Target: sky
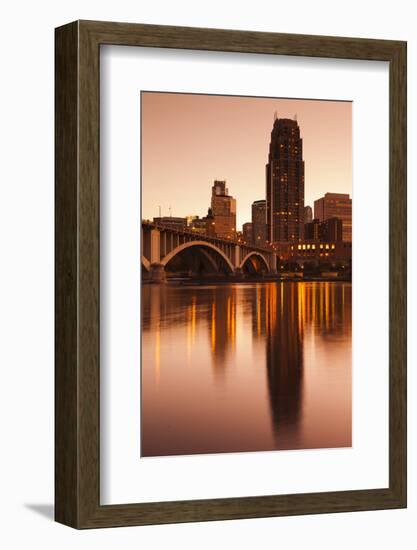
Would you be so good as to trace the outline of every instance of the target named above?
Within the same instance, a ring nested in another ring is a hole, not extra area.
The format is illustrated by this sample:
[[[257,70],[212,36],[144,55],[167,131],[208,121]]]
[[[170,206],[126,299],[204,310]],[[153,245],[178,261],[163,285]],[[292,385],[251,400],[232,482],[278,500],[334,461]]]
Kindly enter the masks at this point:
[[[265,166],[268,160],[269,143],[275,112],[279,118],[297,118],[303,142],[303,156],[305,163],[305,205],[313,206],[313,201],[328,192],[352,193],[352,102],[206,95],[158,92],[141,92],[142,219],[151,219],[159,215],[159,205],[163,216],[206,215],[211,199],[211,189],[214,179],[226,179],[229,192],[237,201],[237,228],[251,220],[251,203],[265,198]]]

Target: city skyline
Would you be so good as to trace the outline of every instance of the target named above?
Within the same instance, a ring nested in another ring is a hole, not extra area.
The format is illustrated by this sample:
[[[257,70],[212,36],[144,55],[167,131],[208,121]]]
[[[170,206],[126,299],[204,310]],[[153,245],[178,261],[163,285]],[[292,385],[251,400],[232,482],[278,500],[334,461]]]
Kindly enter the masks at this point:
[[[225,179],[230,195],[237,200],[237,230],[251,220],[251,208],[254,201],[265,199],[265,167],[268,160],[267,153],[274,117],[297,119],[303,141],[303,154],[305,162],[305,205],[313,206],[315,200],[329,192],[351,194],[352,180],[351,143],[351,102],[237,97],[150,92],[141,92],[142,122],[142,219],[152,219],[159,215],[159,206],[163,217],[167,215],[184,217],[190,215],[206,216],[210,200],[210,187],[215,179]]]
[[[142,92],[141,142],[143,215],[140,244],[141,266],[141,457],[155,457],[240,452],[350,447],[352,443],[352,390],[351,385],[352,297],[351,186],[352,170],[351,103]],[[319,219],[312,219],[312,207]]]

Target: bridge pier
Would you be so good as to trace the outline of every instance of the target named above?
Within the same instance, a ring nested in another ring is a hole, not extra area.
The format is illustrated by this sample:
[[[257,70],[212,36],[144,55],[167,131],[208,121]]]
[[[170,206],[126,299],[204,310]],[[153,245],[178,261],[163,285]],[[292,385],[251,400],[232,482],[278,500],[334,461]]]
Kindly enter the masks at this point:
[[[150,233],[150,258],[151,264],[155,264],[160,262],[161,254],[161,235],[159,229],[152,229]]]
[[[241,260],[241,251],[240,246],[236,245],[234,248],[234,257],[232,262],[234,265],[235,269],[235,273],[238,273],[238,269],[241,272],[240,268],[239,268]]]
[[[269,265],[270,273],[272,274],[276,274],[277,272],[277,254],[273,253],[271,253],[269,259]]]
[[[157,283],[162,283],[166,281],[165,266],[160,263],[155,262],[151,264],[150,269],[150,277],[152,282]]]

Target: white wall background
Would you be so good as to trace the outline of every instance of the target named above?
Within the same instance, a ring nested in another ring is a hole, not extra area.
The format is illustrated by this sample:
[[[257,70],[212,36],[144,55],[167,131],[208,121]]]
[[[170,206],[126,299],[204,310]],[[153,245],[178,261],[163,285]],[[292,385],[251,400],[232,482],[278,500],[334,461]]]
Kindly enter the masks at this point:
[[[417,377],[415,371],[417,359],[417,293],[413,282],[417,277],[416,233],[417,229],[416,155],[417,75],[417,26],[414,2],[405,0],[372,2],[368,0],[344,2],[299,0],[295,2],[259,0],[255,3],[215,0],[196,2],[181,0],[140,3],[126,0],[78,0],[55,2],[15,0],[1,6],[0,125],[0,244],[1,248],[0,289],[0,363],[3,375],[0,385],[1,450],[0,455],[0,544],[7,549],[31,546],[49,548],[137,548],[182,548],[275,547],[341,549],[358,547],[415,549],[417,541]],[[133,22],[396,39],[408,40],[409,138],[409,417],[409,508],[405,510],[148,527],[78,532],[52,522],[53,481],[53,227],[54,27],[79,18]]]

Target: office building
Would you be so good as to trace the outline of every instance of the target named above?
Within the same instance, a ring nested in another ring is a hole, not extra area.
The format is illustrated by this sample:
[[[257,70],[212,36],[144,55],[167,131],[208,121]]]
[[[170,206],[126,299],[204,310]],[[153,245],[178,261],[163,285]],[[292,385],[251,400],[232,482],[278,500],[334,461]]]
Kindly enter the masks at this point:
[[[247,222],[242,225],[242,237],[245,242],[249,244],[253,243],[253,225],[251,222]]]
[[[343,222],[338,218],[334,217],[325,220],[319,224],[319,238],[321,242],[336,242],[343,241]]]
[[[305,223],[304,228],[304,239],[307,240],[319,240],[320,234],[320,221],[317,219],[313,219],[310,223]]]
[[[264,246],[267,239],[266,212],[266,200],[257,200],[252,203],[252,240],[253,244],[260,246]]]
[[[342,221],[343,241],[350,242],[352,241],[352,200],[349,196],[349,194],[335,193],[326,193],[324,196],[314,202],[314,217],[322,221],[332,218],[337,218]]]
[[[157,225],[167,227],[171,229],[184,230],[187,228],[187,218],[167,216],[162,217],[157,217],[153,218],[153,222]]]
[[[211,207],[211,211],[214,218],[214,229],[215,235],[221,238],[234,238],[236,234],[236,200],[228,194],[228,190],[226,187],[226,182],[222,180],[215,180],[212,188]]]
[[[299,242],[304,238],[304,164],[302,150],[302,140],[300,136],[300,129],[296,120],[288,119],[280,119],[275,116],[271,137],[268,160],[266,167],[266,202],[267,224],[267,240],[274,244],[276,243]]]

